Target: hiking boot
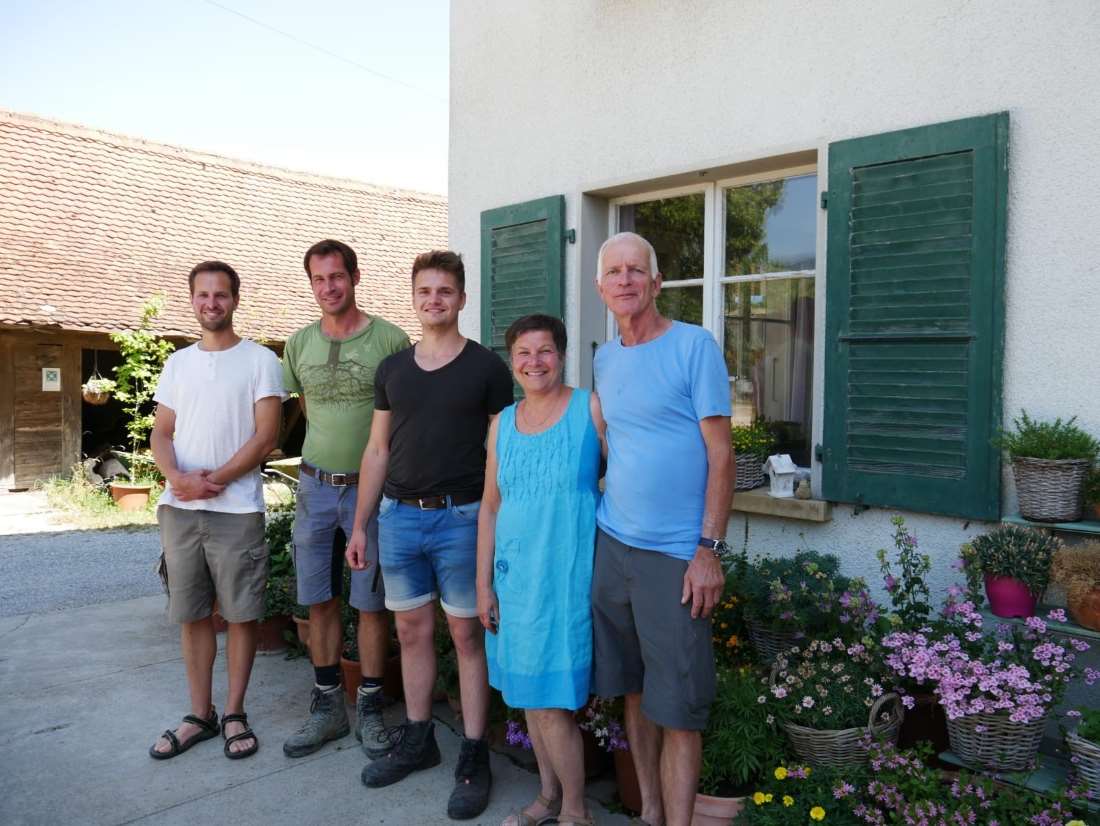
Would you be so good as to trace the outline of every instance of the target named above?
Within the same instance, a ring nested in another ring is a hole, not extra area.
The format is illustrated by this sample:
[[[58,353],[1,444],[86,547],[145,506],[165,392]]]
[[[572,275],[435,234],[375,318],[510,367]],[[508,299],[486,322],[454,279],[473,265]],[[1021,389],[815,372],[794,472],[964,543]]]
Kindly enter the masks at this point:
[[[448,803],[447,813],[450,818],[462,820],[477,817],[487,808],[492,780],[490,768],[488,742],[484,739],[474,740],[463,738],[459,757],[455,772],[455,785]]]
[[[434,734],[434,725],[431,721],[415,722],[407,721],[395,731],[393,748],[379,759],[365,766],[360,777],[364,785],[371,788],[379,788],[396,783],[415,771],[433,767],[441,763],[441,755]]]
[[[344,737],[350,732],[350,727],[342,687],[338,686],[324,691],[314,686],[310,707],[310,716],[304,725],[283,744],[284,755],[292,758],[305,756],[319,750],[326,742]]]
[[[369,759],[374,760],[384,756],[394,747],[393,737],[384,724],[383,716],[384,698],[380,688],[369,692],[360,687],[357,693],[355,735],[362,745],[362,749]]]

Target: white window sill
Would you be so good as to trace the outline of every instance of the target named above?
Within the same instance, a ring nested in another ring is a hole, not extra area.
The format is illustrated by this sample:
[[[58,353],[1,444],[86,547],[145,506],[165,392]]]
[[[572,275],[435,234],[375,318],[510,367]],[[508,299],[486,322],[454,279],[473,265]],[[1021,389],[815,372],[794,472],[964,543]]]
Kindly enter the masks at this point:
[[[767,487],[746,491],[736,491],[731,508],[732,512],[750,513],[819,523],[831,521],[831,503],[823,500],[788,498],[774,498],[769,495]]]

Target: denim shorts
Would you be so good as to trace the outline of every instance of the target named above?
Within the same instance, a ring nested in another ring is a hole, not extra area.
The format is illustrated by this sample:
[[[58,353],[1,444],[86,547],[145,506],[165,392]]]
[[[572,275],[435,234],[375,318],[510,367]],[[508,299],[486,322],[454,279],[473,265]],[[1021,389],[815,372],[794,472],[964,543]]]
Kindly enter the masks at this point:
[[[387,582],[386,607],[393,611],[407,611],[421,607],[439,597],[442,607],[449,615],[460,618],[477,617],[476,579],[477,526],[480,502],[426,511],[383,495],[378,517],[381,566]]]
[[[358,488],[354,485],[335,487],[302,472],[299,482],[293,540],[298,602],[306,606],[322,603],[341,595],[344,569],[343,544],[335,542],[338,527],[349,540],[353,529]],[[366,557],[370,564],[363,571],[351,571],[350,605],[360,611],[377,612],[385,609],[385,587],[378,561],[378,525],[376,509],[368,519]]]

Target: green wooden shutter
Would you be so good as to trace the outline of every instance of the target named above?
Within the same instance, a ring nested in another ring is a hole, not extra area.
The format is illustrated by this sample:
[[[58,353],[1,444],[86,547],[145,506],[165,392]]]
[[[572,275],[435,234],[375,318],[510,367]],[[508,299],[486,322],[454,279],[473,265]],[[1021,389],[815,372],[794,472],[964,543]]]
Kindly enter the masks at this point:
[[[1000,515],[1000,455],[991,442],[1000,426],[1008,113],[997,114],[834,143],[829,146],[828,224],[823,491],[827,499],[995,521]]]
[[[523,315],[540,312],[563,319],[564,196],[554,196],[484,211],[481,215],[481,311],[482,344],[492,349],[508,362],[503,336],[510,324]]]

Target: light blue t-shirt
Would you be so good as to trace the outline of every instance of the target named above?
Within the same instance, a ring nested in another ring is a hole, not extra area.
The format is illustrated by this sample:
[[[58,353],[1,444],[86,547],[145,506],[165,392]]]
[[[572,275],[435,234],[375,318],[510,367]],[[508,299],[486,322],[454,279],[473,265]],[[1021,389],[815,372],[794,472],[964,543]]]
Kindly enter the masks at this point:
[[[624,346],[619,338],[606,343],[596,353],[594,365],[597,389],[607,427],[609,451],[605,493],[597,511],[597,525],[624,544],[688,560],[694,556],[701,533],[708,467],[705,445],[699,423],[707,417],[731,415],[728,375],[720,350],[711,334],[698,326],[673,321],[672,327],[656,339],[633,346]]]

